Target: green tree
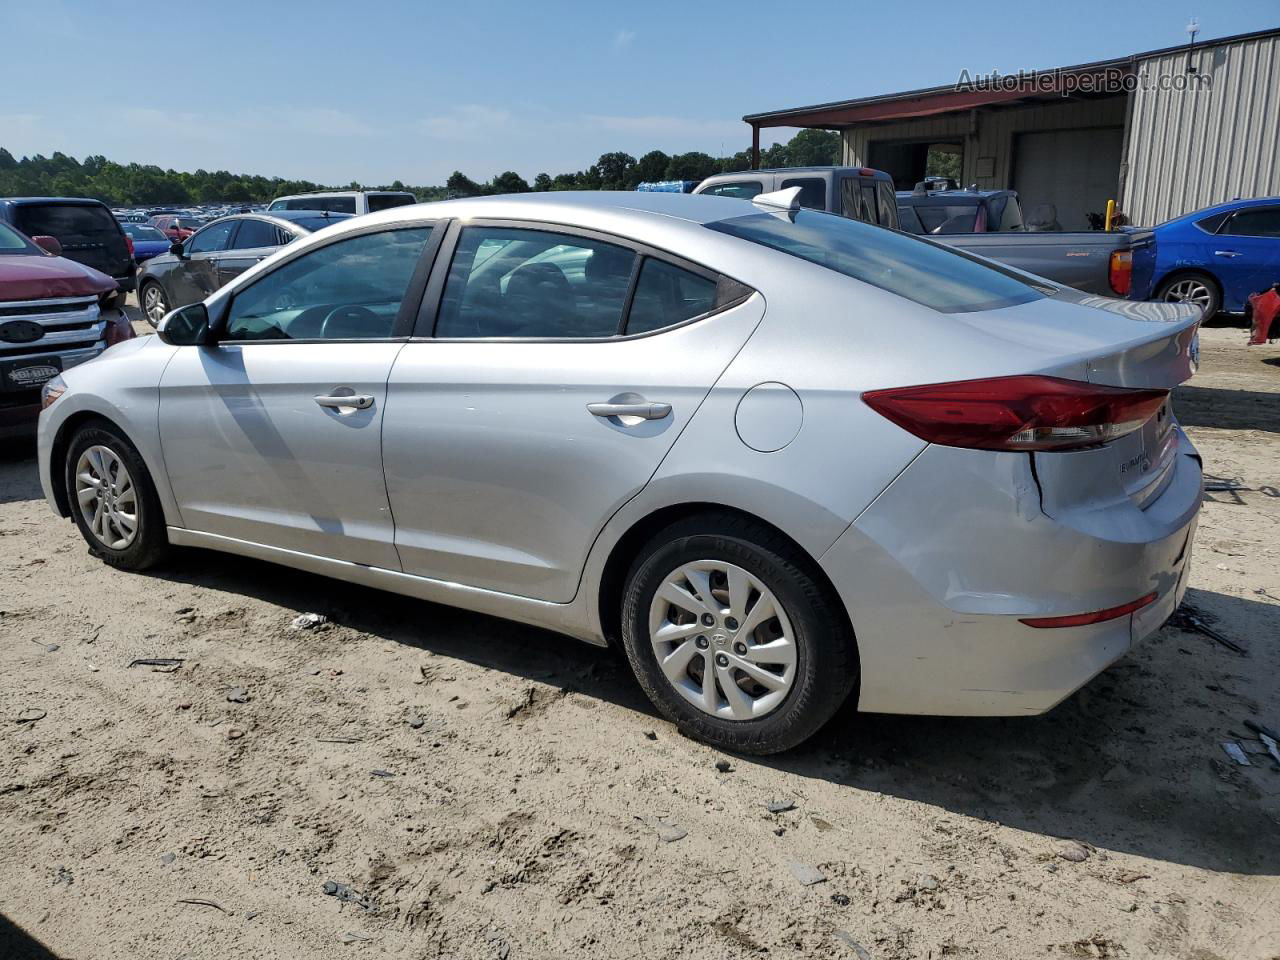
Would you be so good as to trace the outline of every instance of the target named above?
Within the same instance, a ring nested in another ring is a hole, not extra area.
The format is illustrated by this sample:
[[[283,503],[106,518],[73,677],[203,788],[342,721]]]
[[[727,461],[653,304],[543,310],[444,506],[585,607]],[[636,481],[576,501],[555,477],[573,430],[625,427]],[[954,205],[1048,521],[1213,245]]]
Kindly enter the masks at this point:
[[[533,184],[533,190],[537,192],[543,192],[551,190],[553,182],[549,174],[544,172],[536,175]]]
[[[446,189],[450,197],[469,197],[480,196],[485,192],[482,186],[464,175],[461,171],[454,170],[446,182]]]
[[[526,193],[531,191],[529,184],[518,174],[512,171],[507,171],[493,178],[489,185],[489,192],[497,194]]]
[[[682,154],[675,155],[670,158],[665,174],[665,179],[672,180],[699,181],[714,174],[718,169],[717,161],[705,153],[695,151]]]
[[[633,187],[640,182],[656,182],[664,179],[671,159],[667,154],[660,150],[653,150],[643,155],[636,163],[632,173],[636,181],[630,185]]]
[[[620,190],[633,189],[635,184],[630,182],[631,173],[636,164],[636,159],[627,153],[621,152],[612,152],[601,155],[594,166],[599,173],[602,189],[611,190]]]
[[[839,164],[842,150],[841,143],[841,136],[838,132],[815,129],[804,129],[797,133],[786,146],[790,166],[822,166]]]

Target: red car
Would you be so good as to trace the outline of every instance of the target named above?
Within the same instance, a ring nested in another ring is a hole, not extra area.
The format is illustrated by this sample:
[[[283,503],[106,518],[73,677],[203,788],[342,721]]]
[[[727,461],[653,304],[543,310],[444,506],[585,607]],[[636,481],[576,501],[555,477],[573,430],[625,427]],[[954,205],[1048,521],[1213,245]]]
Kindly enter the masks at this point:
[[[9,225],[0,221],[0,438],[34,432],[43,384],[68,368],[100,355],[107,347],[136,335],[123,309],[125,294],[112,278],[94,269],[60,256],[61,246],[55,238],[42,236],[33,241]]]
[[[161,231],[172,241],[183,241],[204,225],[204,221],[197,218],[174,215],[161,215],[152,218],[151,224]]]

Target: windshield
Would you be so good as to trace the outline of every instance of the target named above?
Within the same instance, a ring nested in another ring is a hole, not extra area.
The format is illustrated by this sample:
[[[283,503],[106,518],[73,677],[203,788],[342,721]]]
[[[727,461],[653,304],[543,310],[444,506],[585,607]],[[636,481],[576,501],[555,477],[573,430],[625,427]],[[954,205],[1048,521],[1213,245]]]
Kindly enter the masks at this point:
[[[0,254],[30,253],[35,252],[23,236],[4,223],[0,221]]]
[[[179,217],[174,220],[173,226],[177,226],[183,229],[197,230],[205,224],[205,221],[197,218]]]
[[[120,224],[122,228],[133,240],[152,241],[167,241],[167,237],[159,230],[151,226],[129,222]]]
[[[902,233],[834,215],[803,210],[789,216],[761,213],[705,224],[709,229],[762,245],[827,268],[941,312],[965,312],[994,309],[1044,298],[1041,292],[1011,274],[959,252]]]

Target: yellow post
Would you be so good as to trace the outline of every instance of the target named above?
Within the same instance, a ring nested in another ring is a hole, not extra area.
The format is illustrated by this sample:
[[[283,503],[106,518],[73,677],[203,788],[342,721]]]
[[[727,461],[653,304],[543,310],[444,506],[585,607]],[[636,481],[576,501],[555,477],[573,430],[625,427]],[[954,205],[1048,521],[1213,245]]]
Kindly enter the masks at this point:
[[[1105,221],[1104,228],[1105,232],[1110,232],[1112,228],[1112,223],[1116,207],[1116,201],[1113,199],[1108,199],[1106,207]]]

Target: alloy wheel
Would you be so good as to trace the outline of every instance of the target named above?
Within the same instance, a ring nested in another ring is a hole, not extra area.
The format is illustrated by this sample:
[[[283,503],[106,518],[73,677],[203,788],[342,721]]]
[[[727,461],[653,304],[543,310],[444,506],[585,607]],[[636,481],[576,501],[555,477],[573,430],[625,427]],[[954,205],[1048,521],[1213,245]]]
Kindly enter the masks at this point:
[[[782,703],[794,684],[797,670],[797,649],[793,629],[782,605],[768,587],[746,569],[721,560],[699,560],[683,564],[665,577],[654,594],[649,613],[649,635],[660,669],[678,693],[693,706],[710,715],[727,720],[753,720],[767,715]]]
[[[138,499],[133,480],[123,461],[116,453],[106,446],[94,445],[85,449],[78,459],[75,471],[77,500],[87,528],[99,543],[114,550],[124,550],[133,542],[138,530]]]
[[[157,285],[152,283],[145,288],[143,295],[143,310],[148,319],[153,325],[157,325],[169,311],[162,289]]]
[[[1204,283],[1195,279],[1183,279],[1170,286],[1166,292],[1165,297],[1166,302],[1180,302],[1191,303],[1206,309],[1212,299],[1212,293]]]

